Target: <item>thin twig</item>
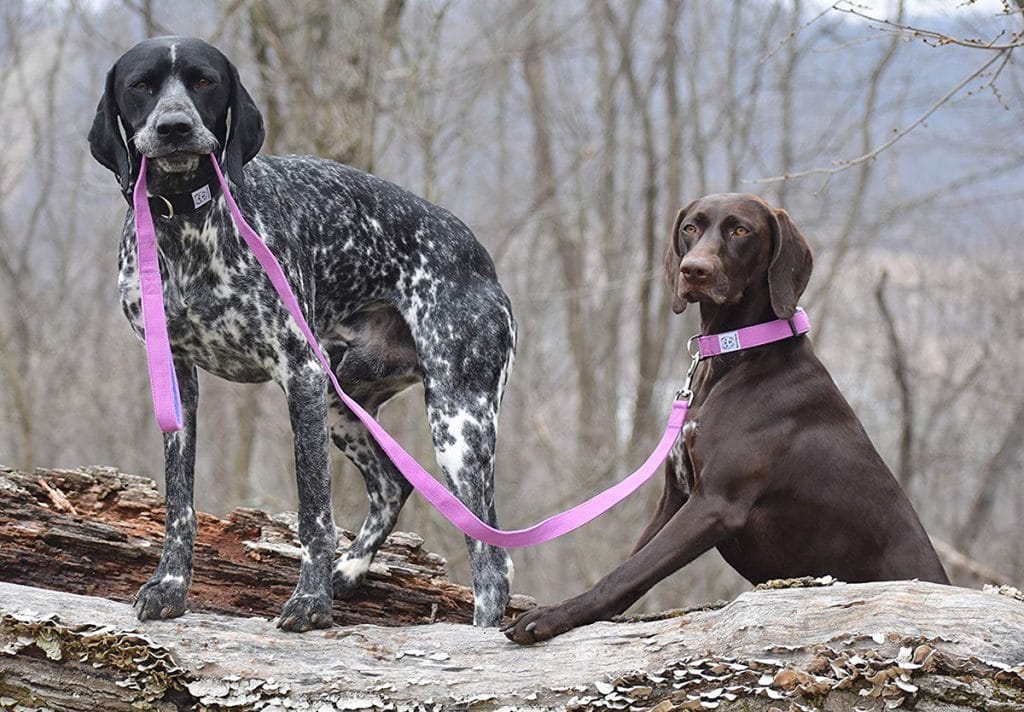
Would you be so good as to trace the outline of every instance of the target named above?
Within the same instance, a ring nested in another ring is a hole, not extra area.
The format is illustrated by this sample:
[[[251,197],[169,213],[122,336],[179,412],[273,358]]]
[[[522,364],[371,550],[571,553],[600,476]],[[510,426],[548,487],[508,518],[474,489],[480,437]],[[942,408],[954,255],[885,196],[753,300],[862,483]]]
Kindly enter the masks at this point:
[[[789,32],[785,38],[779,42],[777,46],[759,60],[760,65],[766,63],[770,60],[784,47],[791,42],[795,41],[796,37],[802,32],[818,21],[832,10],[832,7],[827,7],[809,20],[799,25]]]
[[[1011,50],[1007,49],[997,53],[976,70],[971,73],[935,102],[922,114],[907,126],[895,131],[891,138],[870,151],[855,158],[842,160],[832,167],[820,167],[766,178],[754,179],[744,179],[742,183],[753,184],[761,184],[774,183],[812,175],[825,175],[830,176],[871,160],[903,138],[924,122],[936,111],[948,102],[967,85],[1000,59]]]
[[[919,37],[932,46],[937,46],[955,45],[975,49],[998,51],[1024,47],[1024,35],[1015,33],[1010,36],[1014,39],[1009,42],[997,44],[997,40],[1005,34],[1005,30],[991,40],[987,41],[978,39],[958,38],[937,31],[906,25],[866,14],[852,7],[843,7],[841,3],[837,3],[830,7],[837,11],[854,15],[872,22],[880,23],[882,27],[876,28],[883,31],[909,35],[913,37]]]
[[[39,478],[37,482],[47,494],[55,508],[60,511],[65,511],[77,516],[78,514],[77,510],[64,493],[58,488],[52,486],[47,483],[45,479]]]

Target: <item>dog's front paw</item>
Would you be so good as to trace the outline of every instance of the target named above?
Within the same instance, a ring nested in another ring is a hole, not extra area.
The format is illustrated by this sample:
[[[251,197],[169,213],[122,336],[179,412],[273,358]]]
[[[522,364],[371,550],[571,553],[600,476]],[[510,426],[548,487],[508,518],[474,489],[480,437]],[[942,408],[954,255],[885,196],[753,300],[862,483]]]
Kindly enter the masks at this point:
[[[154,619],[167,619],[181,616],[185,611],[187,584],[185,576],[159,573],[154,576],[141,587],[137,595],[133,606],[139,621]]]
[[[303,632],[316,628],[330,628],[333,622],[331,607],[331,598],[326,594],[301,594],[295,593],[285,604],[277,622],[277,627],[287,631],[296,632]]]
[[[538,608],[525,612],[501,630],[510,640],[522,645],[528,645],[552,638],[581,624],[572,613],[568,605],[562,605]]]

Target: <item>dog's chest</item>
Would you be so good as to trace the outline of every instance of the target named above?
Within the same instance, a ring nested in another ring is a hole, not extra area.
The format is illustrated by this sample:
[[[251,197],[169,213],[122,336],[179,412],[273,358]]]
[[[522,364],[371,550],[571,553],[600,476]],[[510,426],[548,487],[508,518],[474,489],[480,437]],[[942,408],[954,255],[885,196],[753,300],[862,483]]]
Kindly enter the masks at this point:
[[[682,435],[677,442],[678,458],[683,466],[676,468],[676,475],[680,480],[680,484],[691,490],[695,485],[698,471],[694,457],[694,451],[700,429],[700,424],[698,418],[692,417],[687,420],[683,428]]]
[[[269,337],[280,327],[281,313],[254,257],[239,249],[238,238],[210,219],[201,223],[179,225],[172,229],[157,225],[168,334],[173,351],[188,358],[209,372],[230,380],[248,382],[269,380],[279,358],[277,340]],[[134,230],[121,243],[119,286],[122,308],[136,334],[142,339],[143,325]]]

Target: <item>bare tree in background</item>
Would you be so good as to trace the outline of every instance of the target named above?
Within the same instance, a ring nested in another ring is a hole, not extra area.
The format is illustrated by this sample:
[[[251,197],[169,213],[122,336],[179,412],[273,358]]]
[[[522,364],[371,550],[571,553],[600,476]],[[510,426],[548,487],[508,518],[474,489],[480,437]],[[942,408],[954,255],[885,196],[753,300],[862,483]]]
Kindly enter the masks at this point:
[[[108,173],[90,159],[83,139],[108,67],[132,43],[152,33],[200,34],[230,55],[264,114],[267,153],[314,153],[374,172],[451,209],[471,227],[493,256],[520,325],[517,361],[502,409],[497,468],[497,503],[507,527],[526,526],[606,486],[644,459],[679,380],[684,339],[698,327],[695,308],[678,319],[668,311],[659,258],[673,215],[686,201],[710,192],[757,189],[791,212],[819,258],[807,298],[817,350],[911,496],[962,582],[982,580],[973,571],[1024,582],[1024,557],[1015,546],[1024,491],[1020,473],[1024,391],[1008,375],[1024,371],[1020,225],[1024,155],[1020,131],[1024,78],[1012,57],[1022,40],[1020,3],[998,17],[970,4],[924,19],[896,2],[887,22],[795,0],[708,3],[695,1],[375,0],[357,3],[251,0],[89,3],[73,0],[64,13],[44,2],[0,2],[0,389],[0,463],[57,466],[103,463],[161,478],[159,436],[150,416],[143,353],[120,313],[116,288],[116,245],[125,206]],[[219,513],[239,504],[281,509],[295,507],[289,423],[275,386],[237,386],[203,375],[197,478],[197,506]],[[545,547],[515,552],[518,589],[548,601],[578,591],[627,554],[656,494],[643,491],[592,525]],[[651,592],[641,607],[686,605],[733,594],[746,585],[715,556],[706,556]],[[383,410],[384,423],[426,466],[434,460],[419,390],[413,389]],[[463,540],[415,496],[400,521],[449,556],[457,579],[467,580]],[[334,497],[339,524],[356,523],[364,506],[362,481],[342,456],[335,456]]]

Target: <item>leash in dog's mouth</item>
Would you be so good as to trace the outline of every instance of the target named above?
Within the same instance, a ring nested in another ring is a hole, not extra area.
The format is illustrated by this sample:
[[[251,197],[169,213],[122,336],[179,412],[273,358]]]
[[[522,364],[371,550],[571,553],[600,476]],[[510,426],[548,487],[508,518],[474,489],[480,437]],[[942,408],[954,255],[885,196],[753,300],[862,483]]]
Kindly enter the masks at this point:
[[[790,319],[780,319],[726,333],[693,337],[687,345],[692,359],[682,388],[677,391],[665,431],[656,447],[640,468],[610,488],[567,510],[530,527],[518,530],[498,530],[484,523],[416,461],[370,414],[344,392],[312,331],[277,259],[240,212],[214,153],[209,155],[219,189],[240,236],[251,250],[326,373],[340,399],[364,425],[397,469],[431,504],[462,533],[489,544],[506,548],[520,548],[544,543],[583,526],[621,502],[651,478],[664,462],[679,436],[692,398],[691,383],[698,363],[705,358],[760,346],[808,333],[811,324],[802,308]],[[151,210],[152,202],[146,191],[147,158],[143,155],[133,201],[145,343],[155,416],[163,433],[178,431],[183,427],[183,416],[166,324],[155,229]]]
[[[211,204],[221,193],[221,187],[211,163],[205,160],[208,154],[195,154],[181,153],[158,157],[143,156],[147,164],[153,161],[165,161],[179,155],[200,160],[193,172],[195,179],[190,187],[180,192],[152,194],[147,193],[151,214],[164,219],[171,219],[177,216],[195,212]]]

